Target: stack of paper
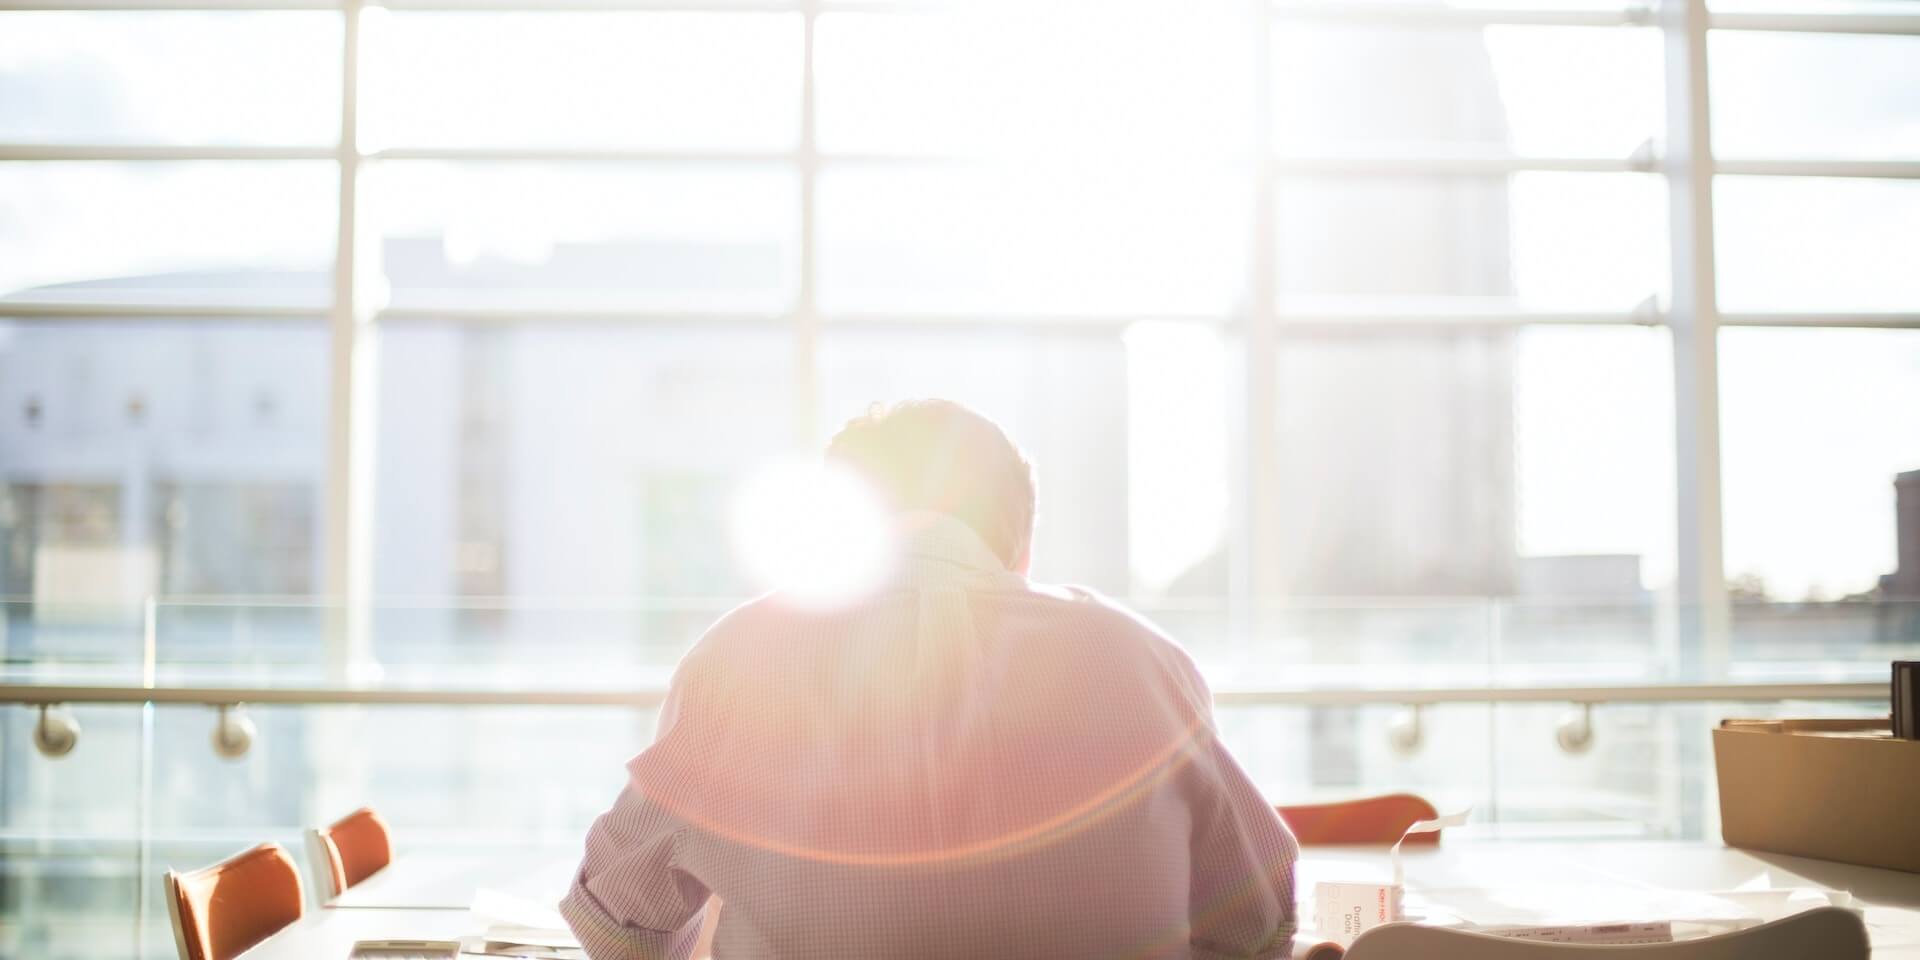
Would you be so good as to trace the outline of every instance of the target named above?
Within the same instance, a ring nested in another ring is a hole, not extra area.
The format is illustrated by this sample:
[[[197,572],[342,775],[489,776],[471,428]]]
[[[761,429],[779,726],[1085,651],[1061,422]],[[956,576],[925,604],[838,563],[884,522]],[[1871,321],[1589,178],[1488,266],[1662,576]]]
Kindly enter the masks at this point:
[[[480,943],[468,947],[466,952],[505,956],[540,958],[547,960],[583,960],[587,956],[554,906],[487,889],[476,891],[471,910],[476,919],[486,926]]]
[[[1655,943],[1711,936],[1768,922],[1811,908],[1830,906],[1856,908],[1849,894],[1810,887],[1775,887],[1764,873],[1734,890],[1698,892],[1603,884],[1540,884],[1495,888],[1463,887],[1416,887],[1405,892],[1404,918],[1419,923],[1530,940],[1598,944]],[[1323,930],[1308,926],[1296,935],[1296,957],[1305,957],[1324,940],[1342,943],[1339,930]],[[1313,917],[1317,911],[1303,910],[1303,916]]]

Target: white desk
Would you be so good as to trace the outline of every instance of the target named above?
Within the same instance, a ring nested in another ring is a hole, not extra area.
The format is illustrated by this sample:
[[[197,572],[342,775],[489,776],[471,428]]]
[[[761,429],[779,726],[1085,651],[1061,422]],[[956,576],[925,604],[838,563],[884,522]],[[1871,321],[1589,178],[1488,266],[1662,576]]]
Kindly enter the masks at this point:
[[[1700,891],[1731,889],[1767,873],[1774,887],[1815,886],[1852,892],[1863,909],[1877,960],[1920,960],[1920,875],[1743,851],[1699,843],[1478,841],[1450,839],[1437,848],[1408,851],[1404,863],[1410,894],[1453,888],[1492,888],[1576,884],[1615,884],[1632,887]],[[379,883],[371,879],[352,905],[312,911],[306,919],[259,946],[248,958],[331,960],[346,957],[354,940],[379,937],[451,938],[480,932],[465,911],[447,908],[466,905],[477,887],[524,891],[547,890],[546,900],[556,899],[576,861],[549,853],[489,858],[466,856],[400,858]],[[1383,869],[1387,857],[1383,848],[1308,848],[1300,866],[1301,896],[1309,896],[1313,880],[1347,877],[1353,870]]]
[[[1852,892],[1863,913],[1876,958],[1920,960],[1920,875],[1727,848],[1717,844],[1596,841],[1556,842],[1446,840],[1439,848],[1406,852],[1403,862],[1409,897],[1424,893],[1444,905],[1446,889],[1508,890],[1568,886],[1600,886],[1705,892],[1731,890],[1765,875],[1773,888],[1814,887]],[[1353,868],[1384,862],[1384,853],[1374,848],[1309,848],[1300,865],[1300,897],[1309,898],[1313,880],[1350,878]],[[1312,920],[1303,901],[1302,923]]]
[[[368,939],[456,939],[480,932],[467,912],[442,909],[322,909],[309,912],[304,918],[244,954],[245,960],[346,960],[356,941]]]
[[[467,910],[477,889],[491,889],[522,898],[554,904],[566,891],[583,852],[576,847],[567,849],[516,851],[503,854],[445,853],[398,857],[394,862],[336,898],[330,909],[357,908]]]

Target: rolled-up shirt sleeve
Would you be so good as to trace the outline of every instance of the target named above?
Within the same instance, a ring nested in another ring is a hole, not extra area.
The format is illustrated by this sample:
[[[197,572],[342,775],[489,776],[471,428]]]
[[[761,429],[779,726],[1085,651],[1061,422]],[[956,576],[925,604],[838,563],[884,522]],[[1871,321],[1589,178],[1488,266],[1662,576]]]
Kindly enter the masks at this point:
[[[611,807],[597,819],[588,834],[584,858],[559,909],[591,960],[684,960],[693,954],[709,890],[701,881],[684,870],[676,859],[676,846],[685,822],[649,793],[649,786],[636,774],[641,766],[639,759],[629,765],[630,779]],[[663,749],[686,712],[682,678],[678,676],[663,707],[653,750]]]

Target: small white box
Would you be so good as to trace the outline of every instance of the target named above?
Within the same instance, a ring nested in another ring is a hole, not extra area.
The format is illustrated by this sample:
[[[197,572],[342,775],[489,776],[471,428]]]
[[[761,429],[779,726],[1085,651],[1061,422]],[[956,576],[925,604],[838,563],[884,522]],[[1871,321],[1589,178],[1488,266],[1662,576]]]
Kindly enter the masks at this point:
[[[1402,900],[1404,888],[1402,884],[1354,882],[1318,882],[1315,889],[1316,907],[1316,934],[1346,946],[1362,933],[1376,926],[1403,919]]]

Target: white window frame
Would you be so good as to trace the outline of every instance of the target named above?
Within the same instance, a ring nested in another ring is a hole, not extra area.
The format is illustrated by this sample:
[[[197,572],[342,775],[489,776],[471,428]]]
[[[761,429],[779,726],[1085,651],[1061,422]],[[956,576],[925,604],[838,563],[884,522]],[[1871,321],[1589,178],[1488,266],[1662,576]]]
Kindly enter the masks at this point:
[[[1657,0],[1616,10],[1482,9],[1353,0],[1246,0],[1267,30],[1254,32],[1256,149],[1269,150],[1269,32],[1276,24],[1333,21],[1439,29],[1503,24],[1656,28],[1664,32],[1668,124],[1662,149],[1649,144],[1628,157],[1535,158],[1492,155],[1283,154],[1258,158],[1246,310],[1226,320],[1244,333],[1247,342],[1243,461],[1238,464],[1231,622],[1244,635],[1257,571],[1270,562],[1273,517],[1256,491],[1280,489],[1273,437],[1276,335],[1323,327],[1361,334],[1443,324],[1666,325],[1673,335],[1676,440],[1677,604],[1680,650],[1710,677],[1726,662],[1728,609],[1722,550],[1716,331],[1725,327],[1920,328],[1920,310],[1896,313],[1721,313],[1716,306],[1712,188],[1716,175],[1920,179],[1920,161],[1720,159],[1712,153],[1706,39],[1710,30],[1920,35],[1920,14],[1714,12],[1705,0]],[[339,12],[344,23],[338,140],[334,147],[0,144],[0,162],[85,161],[330,161],[338,167],[339,209],[331,306],[323,308],[158,304],[8,303],[5,315],[42,320],[220,318],[327,321],[332,341],[324,513],[324,581],[327,599],[340,610],[330,660],[343,669],[364,655],[370,587],[375,346],[371,326],[425,320],[478,324],[566,319],[632,323],[735,320],[791,326],[796,359],[793,440],[804,449],[817,443],[817,343],[823,323],[863,318],[821,315],[816,297],[816,183],[824,164],[917,162],[914,157],[822,155],[815,140],[814,33],[821,13],[852,10],[909,15],[936,4],[811,0],[388,0],[389,9],[496,11],[757,11],[799,13],[805,26],[800,139],[794,150],[746,152],[463,148],[361,151],[358,140],[360,0],[0,0],[0,15],[15,11],[321,10]],[[799,178],[799,281],[792,308],[779,315],[732,317],[633,311],[368,309],[364,307],[356,203],[360,170],[368,161],[390,160],[547,161],[566,164],[787,163]],[[1274,195],[1280,175],[1494,175],[1525,171],[1658,172],[1667,180],[1673,297],[1670,308],[1587,313],[1496,312],[1283,311],[1276,296]],[[1141,317],[990,317],[993,324],[1121,326]],[[976,318],[916,317],[914,323],[979,324]]]

